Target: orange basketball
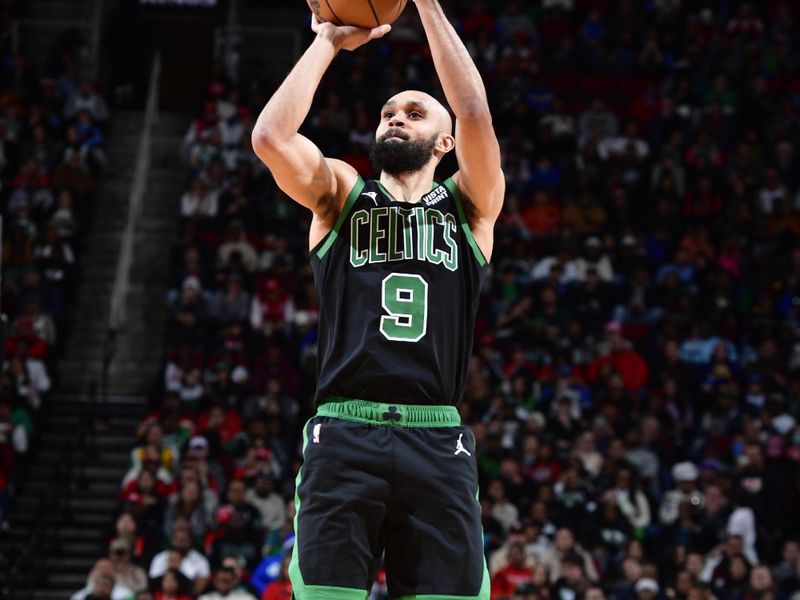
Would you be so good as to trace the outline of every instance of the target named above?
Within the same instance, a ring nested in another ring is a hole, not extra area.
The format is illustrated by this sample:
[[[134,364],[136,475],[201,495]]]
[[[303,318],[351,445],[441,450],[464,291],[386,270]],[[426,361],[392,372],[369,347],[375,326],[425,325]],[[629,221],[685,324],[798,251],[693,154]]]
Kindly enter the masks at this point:
[[[407,0],[307,0],[308,5],[320,21],[330,22],[337,25],[350,25],[365,28],[373,28],[385,24],[391,24],[398,18],[407,4]]]

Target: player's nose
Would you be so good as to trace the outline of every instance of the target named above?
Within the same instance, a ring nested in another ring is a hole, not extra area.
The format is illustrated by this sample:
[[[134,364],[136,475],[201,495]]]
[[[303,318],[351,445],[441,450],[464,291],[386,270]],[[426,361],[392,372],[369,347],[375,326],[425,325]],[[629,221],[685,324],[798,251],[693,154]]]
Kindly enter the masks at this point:
[[[389,128],[395,128],[393,127],[401,128],[405,126],[405,122],[402,116],[398,114],[391,118],[388,124]]]

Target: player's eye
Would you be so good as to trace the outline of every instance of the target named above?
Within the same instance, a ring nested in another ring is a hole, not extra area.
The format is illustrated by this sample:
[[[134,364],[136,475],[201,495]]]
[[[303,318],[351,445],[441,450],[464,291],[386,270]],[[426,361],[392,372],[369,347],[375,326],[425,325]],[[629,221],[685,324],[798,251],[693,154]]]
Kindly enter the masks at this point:
[[[391,112],[387,112],[384,114],[384,118],[387,119],[389,119],[393,117],[394,115],[395,114]]]
[[[412,118],[421,118],[422,116],[422,114],[420,112],[416,111],[412,111],[409,116]]]

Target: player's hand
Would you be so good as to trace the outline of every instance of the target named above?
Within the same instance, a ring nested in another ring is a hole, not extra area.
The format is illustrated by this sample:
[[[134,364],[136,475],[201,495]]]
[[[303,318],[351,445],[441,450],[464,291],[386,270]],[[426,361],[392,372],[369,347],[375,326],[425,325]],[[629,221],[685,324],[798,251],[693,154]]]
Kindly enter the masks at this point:
[[[362,28],[351,26],[337,26],[331,23],[325,22],[320,22],[316,15],[312,15],[312,21],[311,25],[312,29],[318,36],[328,40],[338,49],[344,49],[350,51],[354,50],[372,40],[381,38],[391,30],[391,25],[384,25],[371,29]]]

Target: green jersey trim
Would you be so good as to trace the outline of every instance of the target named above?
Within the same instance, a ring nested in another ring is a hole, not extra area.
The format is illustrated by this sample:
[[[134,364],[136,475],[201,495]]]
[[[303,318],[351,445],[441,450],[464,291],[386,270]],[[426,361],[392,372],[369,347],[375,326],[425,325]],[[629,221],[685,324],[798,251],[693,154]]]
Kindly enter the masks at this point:
[[[480,266],[487,265],[487,261],[483,253],[477,244],[469,226],[466,216],[461,195],[455,182],[452,177],[445,180],[444,185],[453,196],[457,209],[458,217],[467,240]]]
[[[396,201],[392,195],[386,189],[380,181],[376,179],[375,182],[378,186],[381,191],[392,201]],[[432,185],[431,192],[439,187],[438,183],[434,181]],[[406,203],[409,204],[415,204],[413,203]]]
[[[360,195],[366,184],[362,177],[359,175],[357,181],[347,198],[343,208],[333,228],[322,246],[317,252],[317,257],[321,260],[330,249],[338,237],[338,233],[345,221],[353,206]]]

